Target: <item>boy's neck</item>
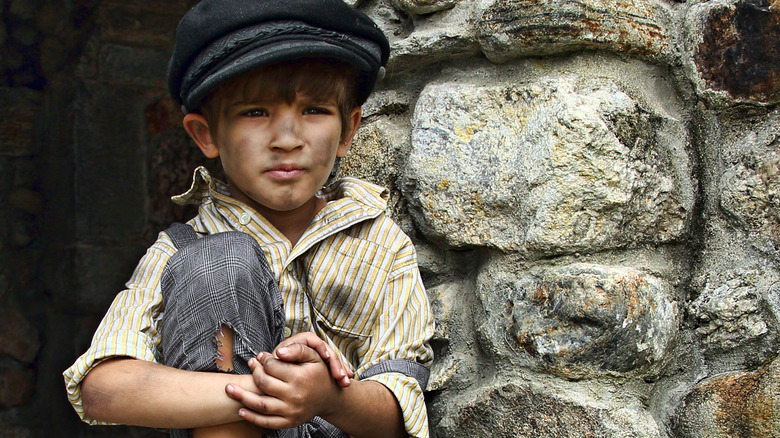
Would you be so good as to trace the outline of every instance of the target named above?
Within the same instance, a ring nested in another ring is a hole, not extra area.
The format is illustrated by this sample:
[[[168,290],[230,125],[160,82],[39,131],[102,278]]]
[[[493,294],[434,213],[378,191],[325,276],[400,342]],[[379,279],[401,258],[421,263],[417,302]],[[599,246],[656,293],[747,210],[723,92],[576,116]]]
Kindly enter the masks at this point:
[[[294,247],[305,232],[318,212],[327,204],[326,200],[317,197],[313,197],[312,201],[293,211],[278,211],[265,209],[261,207],[256,207],[257,211],[273,226],[290,241],[292,247]]]

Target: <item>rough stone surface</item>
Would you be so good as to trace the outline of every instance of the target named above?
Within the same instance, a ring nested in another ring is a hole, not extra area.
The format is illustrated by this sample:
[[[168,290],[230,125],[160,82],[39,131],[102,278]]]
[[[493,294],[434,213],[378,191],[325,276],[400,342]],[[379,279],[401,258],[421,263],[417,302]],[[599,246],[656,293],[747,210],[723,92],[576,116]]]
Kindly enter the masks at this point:
[[[664,3],[652,0],[616,1],[588,0],[584,1],[562,0],[522,0],[518,1],[488,1],[478,15],[477,30],[482,49],[489,60],[496,62],[503,62],[520,57],[547,55],[584,50],[602,50],[630,56],[637,56],[653,60],[667,58],[671,49],[671,13]]]
[[[382,119],[375,122],[365,124],[357,131],[355,142],[347,155],[342,161],[340,165],[339,175],[348,175],[360,178],[384,186],[392,191],[388,203],[388,213],[399,222],[405,222],[401,215],[402,201],[396,182],[403,167],[402,157],[408,154],[409,146],[408,125],[396,123],[386,119]]]
[[[699,323],[696,333],[703,338],[704,344],[709,348],[726,351],[745,344],[751,344],[767,335],[777,316],[773,311],[773,305],[780,297],[780,282],[771,273],[759,270],[732,273],[730,277],[722,283],[706,286],[698,298],[692,303],[690,311]]]
[[[428,14],[452,8],[457,2],[457,0],[393,0],[393,3],[399,8],[411,14]]]
[[[455,411],[435,427],[445,436],[454,438],[469,437],[537,437],[544,438],[579,437],[661,437],[661,432],[653,419],[632,407],[614,406],[598,402],[583,394],[559,394],[552,392],[548,388],[536,387],[521,381],[511,381],[488,386],[474,392],[462,400],[453,400],[448,409]]]
[[[648,242],[669,242],[684,236],[693,202],[693,188],[689,176],[684,127],[667,115],[652,112],[614,83],[573,76],[559,76],[527,85],[518,84],[489,86],[455,83],[431,84],[422,92],[414,113],[411,151],[406,177],[411,188],[409,195],[419,227],[429,236],[453,247],[488,246],[506,251],[551,254],[630,246]]]
[[[728,1],[706,2],[693,6],[687,19],[687,29],[693,67],[699,93],[712,102],[730,104],[737,102],[749,102],[763,104],[780,102],[780,8],[775,1]]]
[[[174,34],[169,31],[176,26],[180,17],[178,12],[183,6],[177,7],[173,1],[166,1],[165,4],[150,2],[144,7],[148,10],[138,10],[145,6],[135,5],[130,2],[118,2],[114,5],[108,5],[99,9],[98,18],[104,38],[117,41],[121,41],[125,44],[151,46],[172,47]],[[170,14],[165,8],[176,12]],[[183,0],[177,3],[185,3]]]
[[[479,363],[471,316],[468,310],[478,305],[474,298],[472,288],[465,284],[454,282],[448,282],[436,286],[429,289],[431,304],[437,322],[433,342],[437,359],[431,370],[431,375],[428,386],[429,391],[451,390],[458,389],[464,390],[480,385],[480,380],[490,375]]]
[[[457,60],[478,57],[481,52],[474,28],[470,26],[477,2],[463,1],[460,2],[441,2],[454,4],[453,8],[430,16],[430,19],[405,22],[404,31],[399,33],[397,38],[391,38],[391,57],[387,66],[388,77],[393,76],[438,64],[447,65]]]
[[[510,361],[519,360],[568,378],[582,378],[600,375],[647,371],[662,360],[675,337],[680,314],[671,300],[671,287],[658,278],[628,267],[577,264],[546,270],[531,269],[523,274],[514,273],[515,264],[499,261],[483,272],[478,281],[478,288],[487,318],[482,327],[483,339],[491,339],[489,350],[508,356]]]
[[[776,360],[770,364],[754,372],[740,372],[712,377],[696,385],[684,398],[678,409],[678,414],[674,422],[674,433],[681,438],[706,437],[730,437],[753,438],[777,436],[780,431],[780,400],[777,396],[780,391],[780,361]]]
[[[724,168],[719,180],[720,207],[738,227],[768,239],[776,249],[780,249],[780,113],[774,112],[762,120],[764,128],[752,130],[734,140],[728,140],[723,152]]]

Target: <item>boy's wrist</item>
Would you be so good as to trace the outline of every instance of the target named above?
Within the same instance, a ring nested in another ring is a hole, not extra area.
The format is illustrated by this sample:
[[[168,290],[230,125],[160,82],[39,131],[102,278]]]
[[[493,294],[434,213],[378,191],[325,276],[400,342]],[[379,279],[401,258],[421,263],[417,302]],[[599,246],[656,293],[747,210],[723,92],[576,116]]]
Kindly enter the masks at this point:
[[[357,380],[353,379],[348,387],[344,388],[339,387],[335,397],[327,408],[327,412],[323,412],[319,416],[353,437],[369,436],[373,437],[396,436],[405,436],[405,431],[402,414],[396,398],[389,389],[379,382],[368,380]]]
[[[355,395],[360,389],[361,382],[353,379],[348,387],[342,387],[337,385],[335,381],[333,383],[335,390],[332,397],[328,401],[318,415],[327,421],[337,426],[354,415],[351,411],[350,397]]]

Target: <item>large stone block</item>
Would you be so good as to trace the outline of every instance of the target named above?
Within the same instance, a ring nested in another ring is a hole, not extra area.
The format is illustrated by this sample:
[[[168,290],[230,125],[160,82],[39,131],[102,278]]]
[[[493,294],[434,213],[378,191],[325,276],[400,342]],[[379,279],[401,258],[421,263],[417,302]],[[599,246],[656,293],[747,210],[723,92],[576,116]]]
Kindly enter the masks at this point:
[[[768,104],[780,102],[780,8],[775,1],[764,0],[760,1],[731,0],[701,2],[691,7],[685,19],[686,47],[689,74],[696,87],[698,94],[714,104],[732,105],[741,102]]]
[[[713,377],[698,384],[683,398],[673,422],[674,435],[683,438],[706,437],[780,437],[780,361],[776,359],[771,364],[753,372],[737,372]]]
[[[475,301],[474,292],[468,283],[454,282],[450,282],[431,287],[428,291],[434,316],[436,329],[432,341],[436,359],[432,365],[430,379],[428,385],[428,391],[435,391],[473,388],[483,376],[479,364],[479,355],[474,345],[474,338],[472,318],[473,309],[479,305]]]
[[[487,1],[478,16],[477,31],[483,52],[492,62],[502,62],[521,57],[551,55],[591,49],[610,52],[652,60],[670,59],[672,15],[665,3],[649,0],[621,1],[617,2],[598,0],[530,0],[508,1]]]
[[[398,223],[405,222],[401,216],[402,202],[400,191],[395,185],[403,166],[402,157],[406,156],[410,148],[409,131],[408,125],[404,123],[397,123],[387,118],[380,118],[372,122],[364,123],[358,131],[348,153],[341,162],[339,171],[337,176],[350,176],[360,178],[390,189],[390,196],[388,200],[388,212]]]
[[[397,39],[391,37],[391,56],[387,66],[388,76],[392,76],[411,69],[423,70],[427,66],[439,64],[448,64],[458,59],[476,59],[482,54],[473,27],[474,3],[466,1],[460,2],[433,2],[432,6],[439,8],[455,6],[441,13],[415,19],[412,24],[404,26],[392,25],[396,29],[392,34],[398,34]],[[419,3],[431,3],[427,1]]]
[[[546,269],[537,268],[525,269],[520,274],[512,262],[498,261],[479,275],[478,288],[486,317],[480,329],[489,349],[510,362],[546,370],[565,378],[576,379],[638,372],[648,375],[656,373],[676,335],[680,317],[676,304],[671,299],[673,292],[670,285],[656,276],[629,267],[579,264]]]
[[[725,269],[706,276],[696,299],[690,304],[688,312],[696,323],[695,332],[702,344],[703,350],[711,358],[718,358],[721,362],[745,366],[754,366],[765,362],[776,354],[778,338],[777,322],[780,318],[780,278],[777,273],[766,267],[755,266],[739,268]]]
[[[13,16],[20,19],[24,20],[28,20],[34,18],[36,13],[36,2],[33,2],[21,0],[12,0],[5,2],[8,6],[8,12]]]
[[[663,111],[663,106],[649,105],[611,80],[566,74],[545,77],[532,84],[483,85],[453,82],[428,85],[420,95],[413,118],[412,148],[406,169],[406,194],[419,227],[433,241],[452,247],[486,246],[533,256],[544,256],[675,241],[685,235],[695,196],[690,174],[687,133],[681,120]]]
[[[341,162],[339,175],[357,177],[387,187],[392,187],[399,171],[398,159],[404,151],[408,151],[409,147],[408,135],[403,135],[406,128],[408,134],[408,127],[395,125],[385,120],[379,120],[373,123],[364,124],[358,131],[348,153]]]
[[[394,5],[408,13],[413,14],[428,14],[452,8],[457,2],[457,0],[393,0]]]
[[[440,419],[434,414],[434,428],[439,436],[451,438],[480,437],[502,438],[527,437],[549,438],[570,437],[634,437],[659,438],[665,436],[653,418],[641,408],[626,401],[613,405],[595,400],[583,392],[565,391],[565,395],[556,392],[552,386],[544,387],[538,384],[510,380],[503,383],[485,386],[463,397],[451,399],[445,415]]]
[[[769,240],[776,251],[780,250],[780,112],[776,111],[768,116],[760,119],[761,123],[751,127],[735,138],[726,138],[721,153],[723,168],[718,184],[720,207],[730,221],[739,228],[749,232],[758,237]]]

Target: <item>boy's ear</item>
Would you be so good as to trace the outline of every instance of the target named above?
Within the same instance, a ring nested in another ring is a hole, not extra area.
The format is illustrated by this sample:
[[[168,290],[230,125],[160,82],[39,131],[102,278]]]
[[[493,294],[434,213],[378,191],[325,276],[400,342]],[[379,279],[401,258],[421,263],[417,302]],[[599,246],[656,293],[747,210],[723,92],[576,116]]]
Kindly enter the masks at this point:
[[[219,151],[215,143],[214,143],[208,123],[203,115],[195,113],[189,113],[184,116],[183,121],[184,128],[207,158],[215,158],[219,156]]]
[[[346,132],[339,146],[337,153],[337,157],[344,157],[348,151],[353,140],[362,117],[362,111],[361,107],[356,107],[350,114],[345,123],[347,123],[349,128]]]

